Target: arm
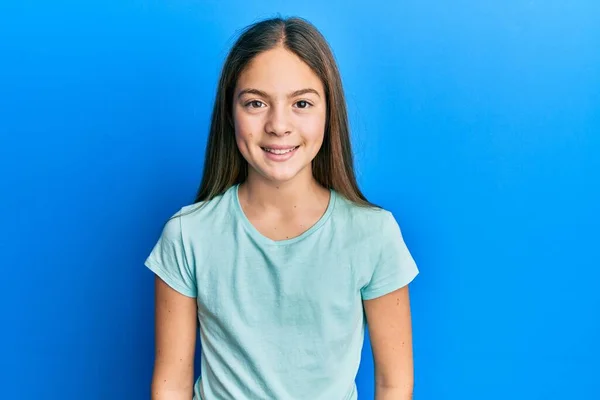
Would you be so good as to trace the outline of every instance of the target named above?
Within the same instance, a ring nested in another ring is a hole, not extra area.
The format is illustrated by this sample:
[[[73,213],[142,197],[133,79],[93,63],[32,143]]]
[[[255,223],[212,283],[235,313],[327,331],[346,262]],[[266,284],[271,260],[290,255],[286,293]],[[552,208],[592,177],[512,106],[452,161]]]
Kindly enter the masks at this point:
[[[408,400],[412,399],[414,377],[413,370],[412,333],[408,286],[404,286],[398,290],[374,299],[364,301],[364,305],[369,331],[375,366],[375,400]]]
[[[193,384],[194,362],[197,322],[197,304],[194,298],[185,296],[174,290],[157,276],[155,280],[155,349],[156,355],[151,387],[151,400],[190,400],[193,396]]]

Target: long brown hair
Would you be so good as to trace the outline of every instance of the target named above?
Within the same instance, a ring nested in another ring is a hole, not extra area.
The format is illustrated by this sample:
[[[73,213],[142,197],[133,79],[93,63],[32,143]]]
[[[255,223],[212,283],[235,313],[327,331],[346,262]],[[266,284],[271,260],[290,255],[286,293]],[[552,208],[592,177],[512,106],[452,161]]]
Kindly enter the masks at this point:
[[[307,64],[322,81],[325,92],[327,114],[323,144],[312,163],[313,176],[322,186],[334,190],[358,205],[373,206],[364,196],[357,185],[354,171],[346,104],[340,76],[334,57],[325,38],[311,23],[299,17],[283,18],[278,17],[260,21],[245,28],[231,49],[223,65],[215,100],[205,158],[203,176],[194,203],[207,201],[223,193],[234,184],[241,183],[246,179],[248,172],[248,164],[241,154],[236,144],[232,113],[234,91],[239,75],[254,57],[277,46],[282,46],[295,54]]]

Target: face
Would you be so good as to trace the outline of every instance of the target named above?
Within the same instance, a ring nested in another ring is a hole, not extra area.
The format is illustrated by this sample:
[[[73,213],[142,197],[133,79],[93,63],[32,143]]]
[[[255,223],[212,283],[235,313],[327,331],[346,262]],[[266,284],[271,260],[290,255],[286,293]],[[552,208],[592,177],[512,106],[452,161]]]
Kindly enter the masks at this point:
[[[318,76],[297,56],[281,46],[257,55],[240,75],[234,92],[233,105],[233,116],[237,146],[249,165],[249,180],[253,176],[279,183],[301,177],[313,179],[311,163],[321,147],[324,135],[326,118],[326,103],[323,85]]]

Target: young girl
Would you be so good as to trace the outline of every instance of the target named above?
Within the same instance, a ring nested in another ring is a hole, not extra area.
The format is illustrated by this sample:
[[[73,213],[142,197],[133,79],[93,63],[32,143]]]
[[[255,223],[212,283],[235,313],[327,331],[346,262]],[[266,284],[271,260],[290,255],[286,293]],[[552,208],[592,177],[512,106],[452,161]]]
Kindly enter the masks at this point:
[[[247,399],[302,400],[338,400],[357,399],[355,379],[359,366],[365,328],[368,324],[375,364],[376,400],[410,400],[413,383],[411,318],[407,285],[419,272],[404,242],[398,224],[390,212],[369,203],[358,188],[354,174],[345,102],[340,76],[327,42],[311,24],[301,18],[275,18],[256,23],[245,30],[227,57],[218,86],[207,149],[203,177],[195,203],[182,207],[168,222],[145,264],[155,275],[156,357],[151,388],[153,400],[243,400]],[[201,346],[201,376],[193,383],[193,370],[198,322]]]

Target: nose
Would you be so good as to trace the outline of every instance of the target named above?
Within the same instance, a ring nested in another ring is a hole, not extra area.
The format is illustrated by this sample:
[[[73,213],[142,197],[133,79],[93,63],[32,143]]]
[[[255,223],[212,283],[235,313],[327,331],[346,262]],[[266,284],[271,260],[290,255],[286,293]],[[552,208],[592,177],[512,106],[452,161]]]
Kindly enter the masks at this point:
[[[288,114],[288,110],[285,109],[285,107],[281,107],[273,106],[269,112],[267,122],[266,120],[265,129],[266,133],[277,136],[283,136],[287,135],[291,133],[291,122]]]

